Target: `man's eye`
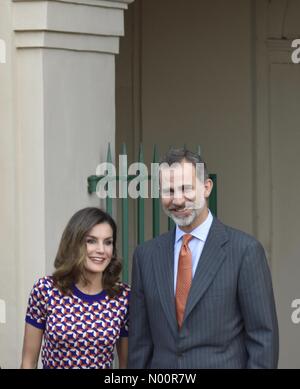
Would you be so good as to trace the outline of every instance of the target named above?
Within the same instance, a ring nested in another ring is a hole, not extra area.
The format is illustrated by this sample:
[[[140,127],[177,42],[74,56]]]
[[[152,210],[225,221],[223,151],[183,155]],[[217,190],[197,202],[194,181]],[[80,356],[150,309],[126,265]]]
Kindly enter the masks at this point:
[[[173,194],[174,191],[170,189],[163,189],[162,191],[162,195],[168,196]]]

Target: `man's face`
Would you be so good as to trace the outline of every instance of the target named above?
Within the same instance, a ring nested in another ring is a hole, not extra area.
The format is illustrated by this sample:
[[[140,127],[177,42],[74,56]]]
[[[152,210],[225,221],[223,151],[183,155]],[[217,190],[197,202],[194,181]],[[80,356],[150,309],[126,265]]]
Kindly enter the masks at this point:
[[[181,227],[191,226],[199,220],[207,210],[206,199],[211,192],[212,184],[210,180],[204,181],[204,168],[201,163],[197,168],[197,175],[195,166],[191,163],[184,160],[180,163],[178,163],[171,166],[162,166],[160,172],[160,185],[162,206],[166,214],[173,219],[173,221]],[[200,172],[201,181],[199,178],[199,173],[198,168]]]

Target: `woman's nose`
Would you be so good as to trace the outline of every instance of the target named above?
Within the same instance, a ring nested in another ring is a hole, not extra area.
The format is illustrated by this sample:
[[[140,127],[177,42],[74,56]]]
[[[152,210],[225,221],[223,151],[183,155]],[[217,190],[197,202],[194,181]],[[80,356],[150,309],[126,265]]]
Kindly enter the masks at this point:
[[[101,253],[104,252],[104,246],[102,242],[99,242],[96,247],[96,251]]]

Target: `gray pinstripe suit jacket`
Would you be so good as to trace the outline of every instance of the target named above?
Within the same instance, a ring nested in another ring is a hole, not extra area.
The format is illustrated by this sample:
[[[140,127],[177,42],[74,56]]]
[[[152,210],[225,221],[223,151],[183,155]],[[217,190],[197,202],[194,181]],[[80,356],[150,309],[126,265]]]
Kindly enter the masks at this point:
[[[257,240],[247,234],[224,225],[214,217],[192,284],[187,303],[182,329],[178,331],[175,309],[174,286],[174,271],[173,266],[175,230],[160,236],[140,246],[135,249],[132,274],[132,287],[130,307],[129,342],[129,368],[189,369],[200,368],[276,368],[278,361],[278,327],[271,278],[263,247]]]

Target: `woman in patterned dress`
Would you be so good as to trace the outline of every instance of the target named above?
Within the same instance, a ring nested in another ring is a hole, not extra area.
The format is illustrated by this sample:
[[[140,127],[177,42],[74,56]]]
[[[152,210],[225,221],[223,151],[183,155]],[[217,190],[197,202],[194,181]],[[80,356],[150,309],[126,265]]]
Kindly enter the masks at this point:
[[[130,289],[126,284],[119,282],[121,265],[116,253],[116,225],[110,215],[97,208],[86,208],[76,212],[70,220],[63,233],[54,265],[55,269],[54,275],[41,278],[35,284],[30,294],[26,316],[25,332],[21,368],[37,368],[41,347],[43,368],[112,368],[115,346],[117,350],[120,368],[126,368],[127,362],[128,338],[128,308]]]

